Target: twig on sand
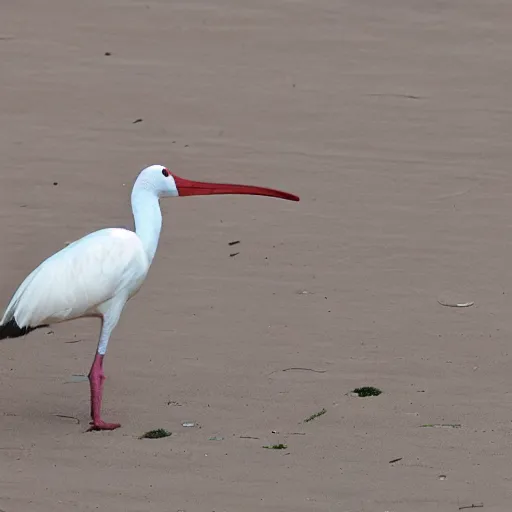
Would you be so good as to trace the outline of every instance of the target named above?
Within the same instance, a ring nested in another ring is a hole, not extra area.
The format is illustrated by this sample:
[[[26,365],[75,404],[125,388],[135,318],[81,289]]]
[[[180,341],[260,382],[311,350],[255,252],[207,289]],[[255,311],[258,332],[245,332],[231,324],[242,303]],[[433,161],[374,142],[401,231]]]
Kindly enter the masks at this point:
[[[326,373],[326,370],[318,370],[310,368],[298,367],[292,367],[281,370],[284,372],[289,371],[309,371],[317,373]]]
[[[452,428],[454,429],[461,428],[462,425],[460,424],[424,424],[420,425],[420,428]]]
[[[261,439],[259,437],[247,436],[239,436],[240,439],[248,439],[257,440]]]
[[[76,424],[80,424],[80,420],[77,418],[73,416],[68,415],[54,414],[54,416],[62,418],[75,420],[78,423]]]
[[[321,409],[321,410],[313,414],[307,418],[302,421],[305,423],[306,423],[310,422],[319,417],[325,414],[326,414],[327,410],[324,408]]]
[[[322,374],[327,372],[327,370],[319,370],[311,368],[303,367],[290,367],[280,370],[275,370],[269,373],[268,376],[278,372],[299,371],[305,371]]]
[[[417,95],[408,94],[378,93],[370,93],[372,94],[367,94],[367,96],[376,97],[394,97],[399,98],[414,99],[419,100],[417,99],[422,99],[422,97]]]
[[[460,505],[459,510],[470,509],[479,508],[483,508],[484,504],[482,503],[478,504],[474,504],[463,506],[461,506]]]

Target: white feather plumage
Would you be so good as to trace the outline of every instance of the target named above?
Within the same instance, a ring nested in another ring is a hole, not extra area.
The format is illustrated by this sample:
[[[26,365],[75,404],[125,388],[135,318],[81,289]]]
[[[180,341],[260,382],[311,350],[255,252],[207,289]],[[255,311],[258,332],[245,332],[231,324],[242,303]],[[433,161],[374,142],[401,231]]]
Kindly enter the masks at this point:
[[[98,316],[104,313],[102,306],[117,295],[131,297],[137,292],[145,278],[149,268],[149,262],[140,238],[133,232],[124,229],[110,228],[91,233],[64,248],[41,263],[22,283],[11,300],[0,323],[4,324],[13,318],[21,328],[61,322],[85,316]]]

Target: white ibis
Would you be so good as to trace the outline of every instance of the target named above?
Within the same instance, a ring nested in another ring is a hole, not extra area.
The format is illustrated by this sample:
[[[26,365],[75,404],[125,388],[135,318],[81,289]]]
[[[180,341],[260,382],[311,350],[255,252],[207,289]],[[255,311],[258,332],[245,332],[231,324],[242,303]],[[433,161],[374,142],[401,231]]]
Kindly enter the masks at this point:
[[[20,285],[7,307],[0,323],[0,339],[21,337],[36,329],[58,323],[84,317],[96,317],[101,319],[101,329],[96,353],[89,374],[91,401],[91,421],[89,430],[112,430],[120,427],[120,423],[107,423],[101,419],[101,408],[104,380],[103,361],[111,335],[118,322],[126,302],[138,292],[147,275],[156,252],[162,225],[162,218],[159,202],[160,198],[169,197],[220,194],[243,194],[267,196],[296,201],[300,198],[286,192],[254,186],[198,182],[180,178],[161,165],[152,165],[142,170],[136,180],[131,195],[131,200],[136,232],[118,228],[103,229],[87,235],[64,248],[41,263]]]

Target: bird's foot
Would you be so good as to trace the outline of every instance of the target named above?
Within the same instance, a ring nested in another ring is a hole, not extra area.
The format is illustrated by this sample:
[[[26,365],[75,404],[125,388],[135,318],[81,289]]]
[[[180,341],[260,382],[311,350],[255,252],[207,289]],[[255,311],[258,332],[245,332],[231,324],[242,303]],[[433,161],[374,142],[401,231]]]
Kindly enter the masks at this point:
[[[97,420],[95,421],[91,421],[90,424],[91,425],[87,431],[87,432],[94,431],[110,430],[114,430],[120,427],[122,425],[118,423],[109,423],[105,422],[102,420]]]

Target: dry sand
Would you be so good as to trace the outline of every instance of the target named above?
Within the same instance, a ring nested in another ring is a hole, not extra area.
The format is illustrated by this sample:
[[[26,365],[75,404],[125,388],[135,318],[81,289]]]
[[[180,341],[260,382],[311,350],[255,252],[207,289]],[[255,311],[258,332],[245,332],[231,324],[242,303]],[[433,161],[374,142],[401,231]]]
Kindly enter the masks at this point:
[[[0,509],[9,512],[125,511],[206,512],[392,511],[397,512],[451,511],[483,503],[482,512],[510,510],[512,405],[512,275],[511,6],[506,0],[259,1],[12,0],[2,3],[0,17],[1,295],[4,305],[27,272],[67,242],[104,226],[132,225],[128,193],[140,168],[160,162],[184,177],[265,185],[300,194],[300,204],[255,197],[190,198],[163,202],[164,232],[148,282],[128,306],[110,344],[106,360],[105,419],[123,423],[117,432],[84,433],[88,423],[88,383],[70,381],[73,374],[87,373],[94,354],[99,325],[95,320],[79,321],[4,342],[0,348]],[[383,388],[381,397],[360,399],[346,394],[364,384]],[[174,434],[163,440],[138,440],[142,432],[163,426]],[[437,300],[476,301],[466,309],[442,307]],[[324,407],[328,413],[306,425],[300,421]],[[461,424],[460,428],[421,428],[421,424]],[[261,446],[283,442],[289,449],[274,452]],[[311,368],[322,372],[283,370],[291,367]],[[183,428],[184,420],[198,423],[195,428]]]

